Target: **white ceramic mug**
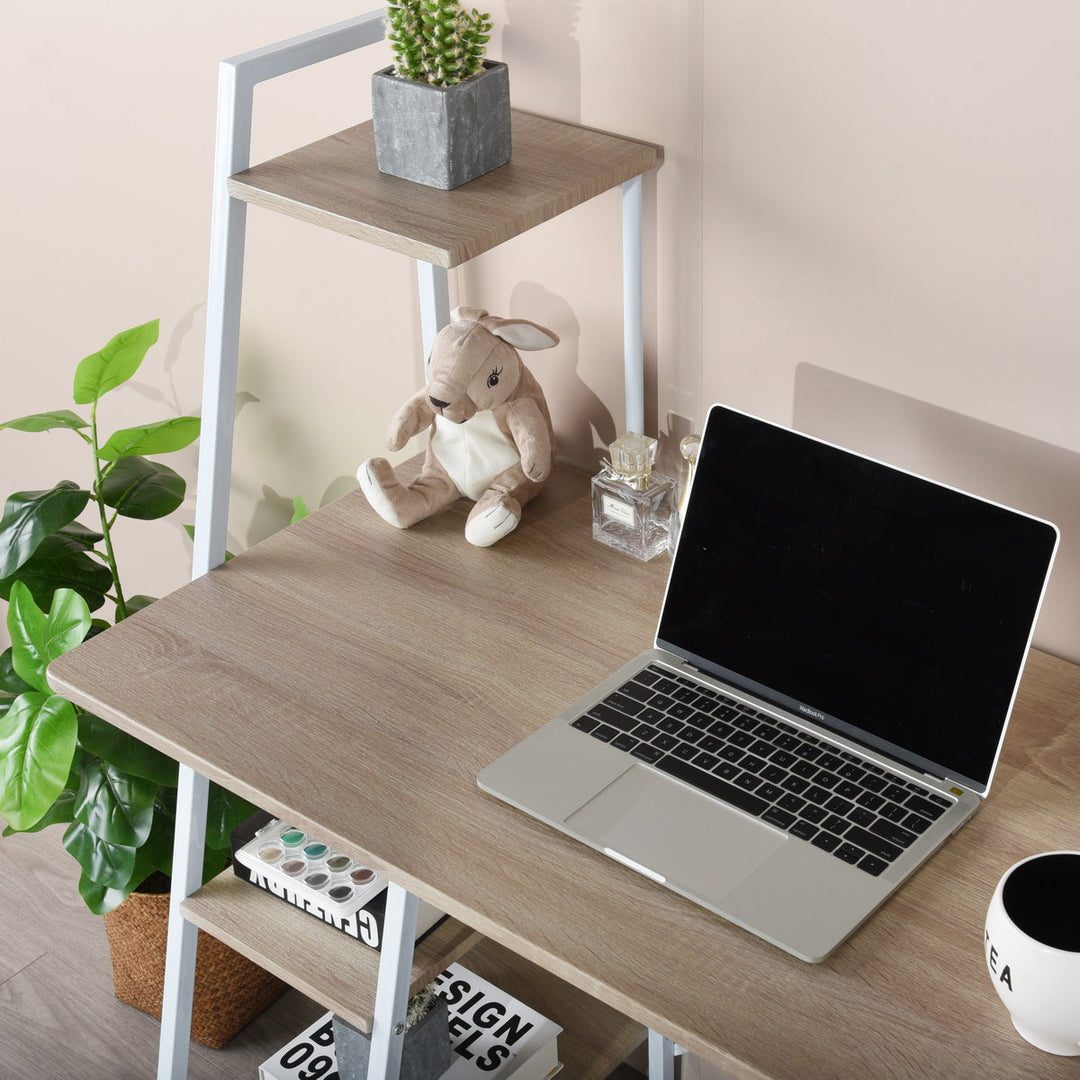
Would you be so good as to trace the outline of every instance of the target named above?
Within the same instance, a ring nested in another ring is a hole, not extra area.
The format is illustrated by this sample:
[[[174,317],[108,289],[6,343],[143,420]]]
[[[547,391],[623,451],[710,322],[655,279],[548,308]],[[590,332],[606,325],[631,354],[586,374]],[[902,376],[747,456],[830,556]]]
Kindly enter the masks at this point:
[[[1080,1055],[1080,851],[1060,851],[1035,855],[1015,864],[1004,874],[993,895],[987,915],[984,938],[987,967],[996,990],[1011,1015],[1013,1025],[1022,1037],[1040,1049],[1059,1055]]]

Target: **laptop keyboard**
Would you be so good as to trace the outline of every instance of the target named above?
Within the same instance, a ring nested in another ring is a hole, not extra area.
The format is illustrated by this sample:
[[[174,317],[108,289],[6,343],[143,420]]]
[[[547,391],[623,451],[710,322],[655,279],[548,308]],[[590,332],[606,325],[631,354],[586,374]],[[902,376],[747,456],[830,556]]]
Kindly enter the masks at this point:
[[[946,798],[763,712],[651,665],[573,722],[572,726],[823,850],[877,877],[952,804]]]

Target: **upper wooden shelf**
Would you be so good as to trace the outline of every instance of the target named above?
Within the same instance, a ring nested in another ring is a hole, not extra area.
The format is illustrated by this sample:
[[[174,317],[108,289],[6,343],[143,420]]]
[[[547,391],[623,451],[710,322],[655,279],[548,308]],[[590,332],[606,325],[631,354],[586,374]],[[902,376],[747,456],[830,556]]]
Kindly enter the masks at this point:
[[[510,163],[452,191],[433,189],[378,172],[370,121],[237,173],[227,183],[233,197],[450,269],[598,195],[660,165],[663,151],[657,146],[514,110],[512,114],[512,154]]]

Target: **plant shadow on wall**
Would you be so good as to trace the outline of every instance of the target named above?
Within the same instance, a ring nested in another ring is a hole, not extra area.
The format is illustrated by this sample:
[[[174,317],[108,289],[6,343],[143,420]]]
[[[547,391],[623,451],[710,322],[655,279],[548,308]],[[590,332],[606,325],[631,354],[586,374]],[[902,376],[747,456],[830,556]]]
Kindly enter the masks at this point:
[[[90,483],[62,480],[49,490],[17,492],[8,498],[0,525],[0,596],[8,601],[7,621],[12,644],[0,657],[0,815],[8,822],[4,834],[34,832],[56,824],[66,826],[62,844],[81,866],[79,891],[88,908],[99,915],[111,910],[141,885],[146,891],[167,891],[171,865],[178,765],[170,758],[54,693],[46,680],[49,662],[111,625],[99,613],[110,604],[114,623],[130,617],[153,601],[152,596],[127,594],[120,579],[112,536],[118,522],[161,519],[179,508],[185,496],[186,482],[175,470],[151,457],[185,449],[199,437],[199,418],[187,415],[116,431],[102,440],[97,409],[103,397],[132,378],[158,336],[158,320],[124,331],[79,363],[74,378],[73,403],[89,408],[88,417],[67,409],[25,416],[0,424],[0,428],[35,433],[64,429],[85,443],[90,459]],[[205,879],[223,870],[228,858],[230,831],[253,812],[251,804],[211,784],[205,855]],[[78,521],[85,511],[93,523]]]

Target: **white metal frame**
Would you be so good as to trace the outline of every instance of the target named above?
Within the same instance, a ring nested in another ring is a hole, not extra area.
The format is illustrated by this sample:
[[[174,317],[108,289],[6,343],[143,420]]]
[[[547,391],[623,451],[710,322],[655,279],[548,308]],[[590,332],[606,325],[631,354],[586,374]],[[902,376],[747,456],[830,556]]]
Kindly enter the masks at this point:
[[[213,185],[211,240],[200,451],[192,577],[197,578],[224,561],[230,489],[247,204],[228,195],[227,178],[249,166],[254,88],[256,84],[377,42],[383,39],[383,10],[379,10],[223,61],[220,66]],[[187,1075],[197,930],[183,915],[179,904],[201,885],[208,788],[207,779],[181,764],[178,791],[172,891],[158,1066],[158,1080],[180,1080]],[[389,889],[372,1032],[370,1080],[398,1080],[404,1016],[410,982],[418,900],[404,889],[392,884]],[[642,268],[642,179],[637,177],[623,184],[623,253],[624,359],[627,430],[644,431]],[[448,271],[418,260],[421,332],[425,359],[438,330],[449,321]],[[671,1080],[672,1043],[650,1032],[650,1061],[656,1056],[655,1080]]]

